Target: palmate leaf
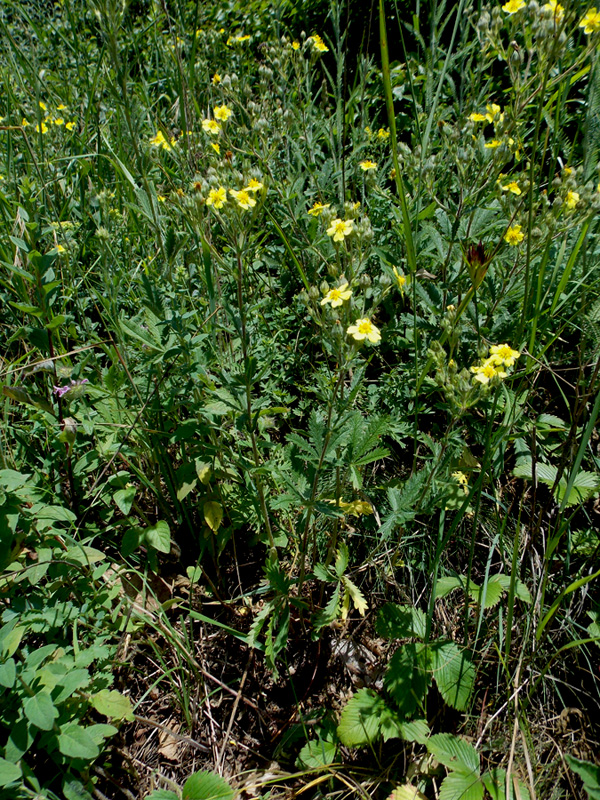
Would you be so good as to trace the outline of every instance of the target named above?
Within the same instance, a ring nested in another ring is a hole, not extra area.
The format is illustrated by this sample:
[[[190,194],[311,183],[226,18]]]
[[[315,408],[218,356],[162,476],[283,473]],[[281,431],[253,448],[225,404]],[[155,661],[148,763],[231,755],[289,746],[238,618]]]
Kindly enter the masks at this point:
[[[475,670],[471,661],[465,652],[460,650],[454,642],[436,643],[430,646],[432,661],[433,675],[440,693],[447,704],[460,711],[466,710],[473,688],[475,679]]]

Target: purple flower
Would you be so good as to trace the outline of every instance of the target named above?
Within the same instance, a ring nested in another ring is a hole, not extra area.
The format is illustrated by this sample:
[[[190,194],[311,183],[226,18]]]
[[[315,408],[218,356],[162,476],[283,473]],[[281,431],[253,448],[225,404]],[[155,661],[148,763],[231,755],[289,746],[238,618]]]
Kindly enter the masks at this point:
[[[53,391],[57,396],[57,397],[61,398],[79,387],[81,387],[90,381],[87,379],[81,379],[76,381],[72,380],[70,384],[66,386],[54,386]],[[76,393],[80,394],[81,392]]]

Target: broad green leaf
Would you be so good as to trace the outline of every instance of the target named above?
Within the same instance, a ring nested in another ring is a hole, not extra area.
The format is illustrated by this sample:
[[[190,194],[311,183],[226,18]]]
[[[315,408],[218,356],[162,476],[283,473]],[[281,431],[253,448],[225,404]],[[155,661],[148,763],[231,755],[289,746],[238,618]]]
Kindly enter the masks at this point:
[[[421,705],[431,682],[431,663],[430,647],[420,643],[410,643],[400,647],[394,654],[389,662],[384,680],[386,689],[395,700],[399,710],[403,715],[408,716],[414,712],[417,707]]]
[[[381,719],[387,708],[383,699],[371,689],[363,688],[353,695],[343,709],[337,730],[337,734],[341,742],[348,747],[356,747],[368,744],[374,741],[380,736],[381,728]]]
[[[83,566],[87,566],[106,559],[106,554],[100,550],[86,545],[76,545],[69,547],[63,552],[62,557],[66,560],[75,562]]]
[[[114,736],[119,730],[113,725],[103,723],[95,724],[89,726],[85,729],[95,744],[100,747],[104,746],[105,739]]]
[[[411,784],[405,784],[402,786],[396,787],[389,796],[387,800],[427,800],[427,797],[419,791],[417,787],[415,787]]]
[[[198,477],[202,484],[206,485],[211,481],[212,471],[211,464],[200,460],[196,458],[195,465],[196,473]]]
[[[463,739],[451,734],[436,734],[427,741],[427,748],[432,755],[442,764],[451,770],[468,774],[472,772],[479,772],[480,760],[479,754],[474,747]]]
[[[0,758],[0,787],[5,787],[12,783],[19,781],[22,775],[22,771],[20,766],[4,759],[5,758]]]
[[[431,646],[432,656],[433,675],[441,695],[447,704],[459,710],[466,710],[475,680],[475,669],[467,655],[453,642],[437,643]]]
[[[338,549],[334,567],[336,575],[340,578],[343,576],[348,566],[349,560],[349,555],[348,548],[345,542],[341,542]]]
[[[566,753],[565,758],[569,767],[580,776],[583,782],[583,786],[588,795],[591,800],[600,800],[600,766],[592,763],[581,760]]]
[[[436,599],[444,597],[456,588],[465,588],[466,582],[464,579],[454,576],[449,576],[445,577],[439,578],[436,584],[436,591],[435,593]]]
[[[180,502],[184,500],[195,488],[197,483],[197,479],[192,479],[191,481],[187,481],[183,482],[177,492],[177,498]]]
[[[190,776],[186,781],[183,787],[183,800],[233,800],[235,793],[227,781],[214,773],[206,771],[198,771]]]
[[[113,500],[123,515],[128,516],[136,494],[136,487],[125,487],[127,488],[120,489],[115,492],[113,496]]]
[[[205,521],[208,526],[213,532],[217,532],[221,525],[223,518],[223,510],[220,504],[215,501],[207,501],[203,507],[203,513]]]
[[[486,789],[493,800],[506,800],[506,773],[505,769],[495,768],[483,774],[482,779]],[[513,773],[512,778],[510,782],[508,800],[530,800],[530,794],[526,785]],[[517,795],[514,788],[516,781],[519,788],[519,794]]]
[[[44,691],[40,691],[32,697],[28,697],[23,703],[23,709],[26,717],[31,723],[42,730],[51,730],[54,724],[54,720],[58,717],[59,712],[54,705],[50,696]]]
[[[68,758],[79,758],[87,760],[91,760],[97,757],[100,751],[98,746],[88,731],[83,727],[77,723],[69,723],[61,729],[61,732],[58,737],[59,748],[61,753]]]
[[[482,605],[484,609],[490,608],[496,606],[500,600],[504,591],[502,584],[498,579],[498,576],[491,576],[488,581],[487,585],[481,587],[477,593],[476,601]]]
[[[426,744],[430,734],[430,730],[426,720],[412,720],[411,722],[400,722],[398,726],[400,737],[407,741],[417,742],[419,744]]]
[[[0,664],[0,685],[11,689],[15,682],[16,676],[16,664],[13,658],[9,658],[2,664]]]
[[[9,657],[13,655],[19,646],[25,631],[24,627],[15,626],[13,621],[5,625],[0,631],[0,654]]]
[[[420,610],[408,605],[400,605],[392,603],[386,603],[379,611],[376,622],[376,632],[381,636],[389,639],[424,638],[426,630],[426,615]]]
[[[144,800],[179,800],[179,795],[169,790],[157,789],[152,792],[152,793],[145,796]]]
[[[165,521],[159,521],[153,526],[146,529],[144,533],[144,537],[147,543],[156,550],[163,553],[169,553],[171,548],[170,537],[170,531],[168,523]]]
[[[535,477],[540,481],[550,486],[554,484],[557,474],[557,468],[552,465],[546,464],[538,461],[535,465]],[[523,478],[529,480],[533,480],[534,465],[531,458],[525,458],[516,465],[513,471],[514,477]]]
[[[62,789],[65,800],[93,800],[92,796],[85,788],[82,782],[73,778],[69,774],[63,783]]]
[[[331,764],[335,759],[337,751],[337,746],[335,742],[326,741],[321,739],[307,742],[301,750],[298,756],[298,764],[301,768],[316,769]]]
[[[104,689],[91,696],[91,701],[93,706],[97,711],[110,719],[120,720],[125,719],[131,721],[134,717],[130,699],[119,692],[115,690]]]
[[[482,800],[484,793],[484,786],[478,774],[474,772],[469,774],[455,772],[451,772],[443,781],[440,787],[438,800]]]

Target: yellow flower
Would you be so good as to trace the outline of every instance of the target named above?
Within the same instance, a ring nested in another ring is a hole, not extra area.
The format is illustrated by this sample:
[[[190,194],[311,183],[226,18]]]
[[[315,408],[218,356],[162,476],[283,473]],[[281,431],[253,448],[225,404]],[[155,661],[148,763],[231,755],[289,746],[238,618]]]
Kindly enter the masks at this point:
[[[59,244],[58,244],[56,248],[57,254],[61,255],[62,254],[66,252],[66,248],[63,245]]]
[[[564,10],[563,6],[558,3],[558,0],[550,0],[542,6],[542,10],[551,13],[553,17],[556,24],[561,23],[564,17]]]
[[[574,209],[579,201],[580,197],[579,193],[574,191],[568,190],[567,195],[565,203],[568,209]]]
[[[485,143],[484,147],[488,149],[494,149],[500,146],[502,143],[499,139],[494,139],[490,141]]]
[[[497,369],[495,365],[488,360],[480,366],[473,366],[470,368],[471,372],[475,374],[475,380],[483,384],[488,384],[491,379],[495,377],[503,378],[507,376],[507,373],[499,369]]]
[[[59,111],[66,110],[67,106],[64,104],[62,103],[57,106],[57,111]]]
[[[232,116],[232,112],[230,108],[225,105],[217,106],[213,109],[214,116],[216,120],[222,121],[226,121]]]
[[[210,190],[206,200],[206,205],[208,206],[213,205],[215,209],[221,209],[226,202],[227,202],[226,189],[222,186],[217,189],[212,189]]]
[[[39,107],[42,111],[46,112],[47,110],[47,106],[41,101],[39,101]]]
[[[377,137],[382,140],[384,140],[388,139],[390,135],[390,131],[384,128],[380,128],[377,133]]]
[[[21,122],[21,127],[26,127],[30,124],[24,117]]]
[[[54,120],[54,124],[58,126],[60,126],[64,125],[64,119],[62,118],[57,118]]]
[[[71,121],[69,122],[67,122],[65,126],[67,130],[71,131],[73,130],[75,126],[75,122]]]
[[[468,477],[464,472],[460,471],[456,471],[452,473],[452,476],[457,482],[461,487],[464,493],[464,494],[468,494]]]
[[[293,49],[297,51],[300,47],[300,43],[297,41],[293,41],[291,46],[292,46]]]
[[[322,39],[319,35],[313,34],[310,39],[315,50],[319,52],[328,52],[329,48],[325,44]]]
[[[503,114],[500,106],[494,103],[486,105],[487,115],[486,113],[485,117],[487,121],[492,122],[498,117],[498,121],[501,122],[503,118]]]
[[[376,170],[377,168],[377,163],[370,160],[364,160],[358,163],[361,169],[365,172],[369,171],[370,170]]]
[[[486,361],[499,366],[503,365],[507,367],[513,366],[516,359],[520,357],[520,352],[512,349],[508,344],[504,344],[500,345],[494,345],[490,347],[490,358]]]
[[[348,283],[346,282],[340,286],[329,290],[325,296],[321,301],[322,306],[330,303],[333,309],[334,308],[341,306],[344,302],[350,298],[352,294],[352,290],[348,288]]]
[[[352,207],[353,211],[358,211],[360,207],[361,204],[360,201],[356,201],[356,202],[352,204]]]
[[[400,273],[394,265],[392,269],[397,281],[398,287],[401,293],[403,294],[405,283],[406,285],[406,277]]]
[[[157,195],[157,200],[162,203],[163,203],[166,201],[166,197],[162,195],[158,194]]]
[[[345,221],[339,218],[335,218],[331,223],[331,227],[327,229],[327,235],[333,237],[333,241],[340,242],[344,241],[344,237],[350,235],[353,231],[353,225],[352,221]]]
[[[502,10],[506,13],[510,15],[514,14],[520,10],[525,7],[526,3],[522,0],[509,0],[506,4],[502,6]]]
[[[524,235],[521,231],[521,225],[514,225],[509,227],[504,237],[506,242],[511,245],[517,245],[524,239]]]
[[[217,154],[220,154],[220,147],[218,143],[211,143],[211,147],[214,149]]]
[[[513,193],[518,196],[522,194],[522,192],[517,182],[516,181],[512,181],[505,185],[501,185],[501,189],[504,191],[509,191]]]
[[[245,210],[250,209],[256,205],[256,200],[245,189],[238,191],[231,189],[229,191],[230,195],[236,199],[238,206]]]
[[[469,115],[469,120],[475,122],[483,122],[487,120],[487,116],[483,114],[475,112]]]
[[[35,129],[37,132],[41,132],[43,134],[47,133],[48,129],[47,125],[43,122],[41,122],[41,124],[36,125]]]
[[[216,121],[212,119],[204,119],[202,122],[202,126],[203,130],[211,135],[217,135],[220,133],[221,129],[220,125]]]
[[[221,76],[217,73],[215,73],[212,78],[212,84],[215,85],[219,84],[221,81]]]
[[[308,214],[317,217],[322,213],[325,209],[330,207],[330,204],[322,204],[318,202],[315,202],[312,208],[308,210]]]
[[[245,188],[245,191],[250,192],[257,192],[263,189],[263,183],[252,177]]]
[[[579,23],[579,27],[584,27],[584,34],[590,34],[600,30],[600,12],[598,12],[596,8],[594,8],[587,11],[586,13]]]
[[[339,502],[339,507],[343,510],[346,515],[355,515],[353,516],[369,515],[373,515],[373,510],[369,502],[359,500],[355,500],[351,502],[346,502],[340,499]]]
[[[377,344],[381,339],[381,335],[379,329],[367,318],[363,318],[356,320],[355,324],[348,327],[347,334],[352,336],[357,341],[368,339],[370,343]]]
[[[153,138],[150,139],[150,144],[156,147],[161,147],[166,150],[171,150],[172,148],[171,144],[166,140],[161,130],[158,130]]]
[[[370,126],[366,126],[364,130],[365,130],[365,132],[369,138],[373,135],[373,132]]]

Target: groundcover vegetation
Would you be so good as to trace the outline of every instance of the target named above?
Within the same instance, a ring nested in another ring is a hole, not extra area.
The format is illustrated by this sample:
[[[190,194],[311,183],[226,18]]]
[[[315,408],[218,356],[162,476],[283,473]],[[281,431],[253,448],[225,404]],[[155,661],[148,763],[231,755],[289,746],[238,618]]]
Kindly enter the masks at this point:
[[[0,797],[13,798],[200,800],[292,796],[450,800],[600,798],[598,647],[600,639],[599,491],[600,197],[600,11],[584,2],[433,3],[421,6],[270,3],[66,1],[39,4],[6,0],[1,5],[0,321],[2,402],[0,454]]]

